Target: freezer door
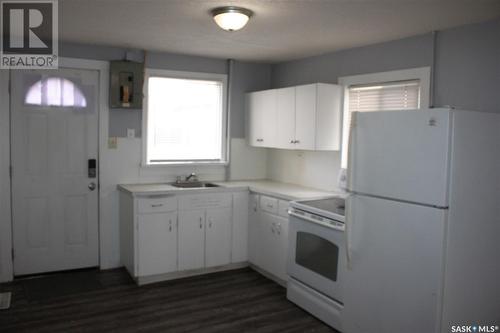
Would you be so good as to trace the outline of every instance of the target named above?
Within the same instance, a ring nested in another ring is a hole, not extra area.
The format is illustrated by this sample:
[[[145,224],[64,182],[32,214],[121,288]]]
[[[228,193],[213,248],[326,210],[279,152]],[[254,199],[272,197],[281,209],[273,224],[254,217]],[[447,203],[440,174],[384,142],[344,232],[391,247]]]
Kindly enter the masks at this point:
[[[390,111],[354,113],[350,139],[348,169],[348,189],[354,192],[438,206],[447,206],[447,194],[450,127],[451,110],[445,109],[431,109],[428,110]]]
[[[446,210],[357,195],[347,198],[347,208],[346,224],[347,246],[346,253],[348,260],[344,281],[344,328],[346,333],[391,332],[419,333],[424,332],[438,332],[441,295],[443,250]]]

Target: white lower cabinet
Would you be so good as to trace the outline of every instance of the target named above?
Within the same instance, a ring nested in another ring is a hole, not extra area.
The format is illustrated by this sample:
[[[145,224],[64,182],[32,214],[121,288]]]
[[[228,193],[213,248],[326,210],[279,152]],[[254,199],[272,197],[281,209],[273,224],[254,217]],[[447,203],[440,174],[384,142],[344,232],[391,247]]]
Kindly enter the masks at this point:
[[[227,265],[231,263],[232,237],[231,231],[232,209],[232,198],[231,194],[215,194],[211,195],[194,195],[181,197],[179,203],[180,210],[179,215],[179,270],[186,270],[204,268]],[[191,210],[186,208],[195,207],[201,209]]]
[[[249,195],[248,226],[248,261],[254,265],[258,265],[257,255],[258,243],[259,242],[258,238],[259,230],[258,232],[260,222],[259,221],[260,212],[259,209],[259,197],[258,193]]]
[[[231,263],[231,208],[213,208],[215,209],[179,211],[179,270],[187,270],[227,265]]]
[[[205,250],[205,210],[188,210],[179,212],[179,231],[178,235],[179,243],[179,251],[178,255],[179,265],[179,270],[186,270],[202,268],[205,266],[204,260]]]
[[[161,274],[177,271],[177,212],[164,213],[142,214],[138,216],[138,226],[137,230],[138,240],[138,274],[143,276]]]
[[[230,208],[220,208],[218,209],[208,209],[206,212],[206,222],[205,245],[205,266],[210,267],[228,265],[231,261],[231,212]]]
[[[249,253],[249,261],[254,265],[260,269],[283,281],[287,279],[286,269],[288,238],[288,218],[282,215],[283,210],[278,210],[278,206],[288,206],[288,202],[265,196],[260,196],[254,195],[250,201],[251,207],[250,211],[249,228],[249,235],[251,250]]]
[[[214,192],[198,194],[136,196],[124,192],[120,192],[120,249],[121,261],[138,284],[143,284],[197,274],[207,271],[214,271],[245,266],[249,262],[282,284],[287,279],[286,270],[288,235],[288,221],[287,212],[288,202],[264,195],[250,194],[247,190],[232,192]]]

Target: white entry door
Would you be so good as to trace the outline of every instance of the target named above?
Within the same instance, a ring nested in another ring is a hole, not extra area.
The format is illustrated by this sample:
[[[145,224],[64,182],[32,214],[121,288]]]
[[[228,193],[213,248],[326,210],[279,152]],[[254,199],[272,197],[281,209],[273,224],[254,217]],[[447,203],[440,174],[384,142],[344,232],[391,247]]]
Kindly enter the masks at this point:
[[[99,262],[98,255],[98,119],[97,99],[98,93],[98,72],[90,70],[60,69],[48,70],[12,71],[11,131],[12,135],[12,196],[14,263],[14,275],[21,275],[97,266]]]

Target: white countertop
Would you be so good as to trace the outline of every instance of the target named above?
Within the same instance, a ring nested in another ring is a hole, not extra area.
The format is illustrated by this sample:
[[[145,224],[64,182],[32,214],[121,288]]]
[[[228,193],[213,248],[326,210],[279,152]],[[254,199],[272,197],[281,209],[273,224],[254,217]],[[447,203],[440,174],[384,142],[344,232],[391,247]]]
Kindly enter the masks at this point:
[[[121,184],[117,186],[120,190],[136,196],[171,194],[219,192],[239,190],[249,190],[258,193],[276,197],[288,200],[294,200],[328,196],[337,195],[341,193],[327,191],[269,180],[246,180],[244,181],[224,181],[220,182],[216,181],[210,182],[219,185],[219,187],[205,188],[178,188],[168,184]]]

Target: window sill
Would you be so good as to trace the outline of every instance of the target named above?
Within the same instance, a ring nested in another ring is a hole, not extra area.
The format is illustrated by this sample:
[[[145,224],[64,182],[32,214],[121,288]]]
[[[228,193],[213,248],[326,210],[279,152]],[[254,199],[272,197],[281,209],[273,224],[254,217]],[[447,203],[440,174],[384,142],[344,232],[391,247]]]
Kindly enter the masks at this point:
[[[141,165],[142,168],[163,168],[175,166],[227,166],[229,165],[229,161],[219,161],[221,162],[209,161],[205,162],[201,161],[194,161],[192,162],[166,162],[162,163],[148,164],[143,162]]]

